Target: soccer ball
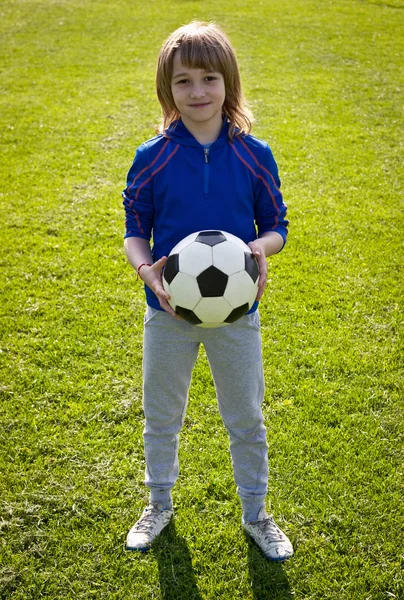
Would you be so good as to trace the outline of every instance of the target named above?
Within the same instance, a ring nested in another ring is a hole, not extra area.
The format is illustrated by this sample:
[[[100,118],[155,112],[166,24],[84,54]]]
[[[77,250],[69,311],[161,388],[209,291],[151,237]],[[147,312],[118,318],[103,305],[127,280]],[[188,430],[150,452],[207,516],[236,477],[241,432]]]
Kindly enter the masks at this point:
[[[259,273],[257,262],[250,249],[241,239],[229,233],[215,230],[206,230],[193,233],[182,240],[170,251],[163,273],[163,286],[170,296],[169,303],[180,317],[191,324],[206,328],[220,327],[234,322],[246,314],[253,304],[257,296]]]

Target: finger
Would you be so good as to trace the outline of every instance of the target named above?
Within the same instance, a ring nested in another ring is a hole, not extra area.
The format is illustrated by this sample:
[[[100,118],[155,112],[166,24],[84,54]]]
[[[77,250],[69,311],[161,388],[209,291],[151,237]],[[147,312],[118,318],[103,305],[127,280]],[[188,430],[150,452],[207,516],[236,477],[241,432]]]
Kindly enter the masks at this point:
[[[266,259],[263,255],[260,254],[257,258],[257,263],[259,271],[260,278],[265,277],[266,279],[268,268],[268,267]]]
[[[259,301],[263,295],[264,289],[261,282],[260,281],[257,293],[256,300]]]
[[[167,312],[172,316],[181,320],[180,318],[171,306],[168,301],[172,298],[171,297],[164,289],[164,288],[161,287],[155,292],[160,304],[161,308]]]
[[[154,291],[156,295],[160,295],[161,294],[168,299],[170,298],[170,296],[168,292],[165,288],[161,279],[160,279],[156,281]]]
[[[266,279],[262,279],[264,280],[260,280],[257,295],[256,300],[259,301],[262,297],[264,293],[266,287],[267,281]]]
[[[167,258],[168,257],[164,256],[157,261],[153,264],[153,268],[154,266],[156,270],[162,270],[165,265],[166,261],[167,263]]]
[[[256,299],[257,301],[261,299],[264,293],[266,286],[267,281],[265,280],[261,282],[260,282]]]
[[[173,317],[179,320],[181,320],[180,318],[174,310],[170,305],[170,304],[163,299],[159,299],[159,300],[161,308],[164,310]]]
[[[264,293],[267,284],[268,274],[267,264],[265,260],[265,266],[263,263],[261,266],[259,278],[259,283],[258,287],[257,300],[261,299]]]

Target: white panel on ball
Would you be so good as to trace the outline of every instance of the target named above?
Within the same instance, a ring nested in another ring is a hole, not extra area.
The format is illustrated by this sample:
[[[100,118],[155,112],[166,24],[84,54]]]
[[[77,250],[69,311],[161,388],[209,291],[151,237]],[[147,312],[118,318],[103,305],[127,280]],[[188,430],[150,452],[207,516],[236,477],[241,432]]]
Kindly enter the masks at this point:
[[[257,280],[257,284],[256,288],[251,294],[249,301],[249,306],[251,307],[254,303],[255,302],[258,290],[259,277]]]
[[[181,253],[179,257],[179,268],[181,272],[196,277],[203,271],[212,265],[212,250],[210,246],[196,242],[186,247]]]
[[[186,237],[182,240],[174,247],[170,253],[171,254],[179,253],[193,242],[194,242],[199,233],[200,232],[194,232]]]
[[[230,276],[225,290],[224,297],[234,309],[241,305],[248,303],[250,308],[252,307],[251,296],[255,299],[257,292],[258,286],[253,284],[251,277],[246,271],[241,271]]]
[[[197,327],[202,328],[209,328],[214,329],[212,328],[217,328],[230,325],[228,324],[230,323],[221,322],[213,323],[215,322],[211,322],[207,323],[202,323],[197,325]]]
[[[180,298],[180,302],[176,302],[183,308],[193,310],[201,298],[201,296],[197,282],[193,276],[180,272],[174,277],[174,278],[169,287],[170,289],[170,294],[173,300]]]
[[[228,275],[244,270],[245,266],[245,258],[244,251],[240,250],[239,246],[236,246],[233,242],[225,241],[225,242],[218,244],[212,248],[213,254],[213,265]]]
[[[229,316],[233,308],[223,297],[210,297],[208,298],[202,298],[194,310],[195,315],[203,322],[201,327],[209,327],[217,326]]]
[[[162,280],[164,290],[172,297],[172,295],[169,284],[168,283],[165,279],[164,276]],[[169,304],[173,307],[171,308],[175,308],[172,302],[172,300],[169,300]]]
[[[251,250],[248,245],[244,243],[244,241],[232,234],[227,232],[223,232],[228,240],[234,243],[235,244],[245,252],[251,252]]]

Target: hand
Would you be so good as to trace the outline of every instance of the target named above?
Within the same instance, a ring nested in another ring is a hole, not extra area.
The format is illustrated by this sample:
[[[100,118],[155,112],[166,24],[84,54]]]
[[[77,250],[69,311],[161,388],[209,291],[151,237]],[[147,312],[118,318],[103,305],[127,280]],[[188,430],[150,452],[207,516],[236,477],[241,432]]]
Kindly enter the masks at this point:
[[[256,300],[259,301],[263,295],[267,284],[268,276],[268,267],[265,253],[260,243],[259,239],[251,242],[248,245],[257,261],[258,265],[259,273],[259,279],[258,290]]]
[[[159,301],[161,308],[174,317],[181,320],[179,316],[175,312],[168,302],[170,296],[164,289],[162,281],[162,270],[167,261],[167,257],[164,256],[160,259],[150,266],[144,265],[139,276],[144,282],[156,295]]]

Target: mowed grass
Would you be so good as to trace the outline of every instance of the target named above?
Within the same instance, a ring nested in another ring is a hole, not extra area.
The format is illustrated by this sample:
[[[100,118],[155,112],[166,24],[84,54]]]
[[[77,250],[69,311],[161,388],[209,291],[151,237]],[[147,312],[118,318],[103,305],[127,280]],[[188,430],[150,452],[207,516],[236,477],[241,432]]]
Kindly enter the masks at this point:
[[[371,600],[403,598],[403,229],[403,116],[404,2],[359,0],[175,1],[3,0],[0,9],[1,51],[0,69],[2,285],[0,516],[1,538],[0,598],[20,600],[55,599],[273,600],[308,599]],[[137,145],[151,136],[160,111],[153,90],[155,60],[162,40],[176,27],[194,18],[217,21],[225,28],[237,50],[246,95],[256,116],[255,134],[269,141],[278,163],[291,223],[288,246],[270,261],[270,279],[261,312],[267,390],[265,406],[270,452],[269,507],[293,541],[297,555],[285,565],[269,564],[241,531],[240,508],[232,476],[226,433],[220,419],[206,358],[202,349],[191,387],[189,409],[181,439],[181,475],[174,492],[176,518],[147,556],[123,552],[127,530],[138,517],[145,503],[141,391],[143,291],[126,261],[122,248],[123,220],[120,192]]]

